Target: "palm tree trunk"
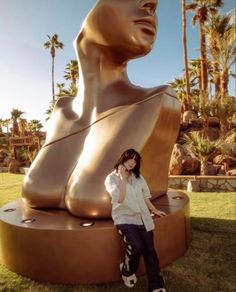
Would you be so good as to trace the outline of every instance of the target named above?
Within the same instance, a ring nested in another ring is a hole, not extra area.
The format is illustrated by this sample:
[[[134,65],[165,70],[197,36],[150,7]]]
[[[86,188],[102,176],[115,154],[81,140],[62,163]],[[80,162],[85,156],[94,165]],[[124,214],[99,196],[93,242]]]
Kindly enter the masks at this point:
[[[184,111],[191,109],[190,94],[190,85],[189,78],[188,63],[187,46],[186,27],[186,1],[184,0],[182,0],[182,30],[183,28],[182,40],[184,51],[184,61],[185,73],[186,91],[186,96],[184,102]]]
[[[220,79],[219,64],[217,60],[214,60],[213,63],[213,70],[214,80],[215,90],[215,94],[216,98],[218,98],[220,94],[220,81],[221,83]]]
[[[202,76],[201,72],[200,72],[198,80],[199,89],[201,92],[202,80]]]
[[[228,93],[228,85],[229,79],[228,68],[225,68],[222,73],[221,80],[221,102]]]
[[[55,95],[54,80],[54,61],[55,57],[52,57],[52,100],[55,101]]]
[[[76,88],[77,84],[76,78],[72,76],[72,79],[71,84],[73,88]]]
[[[201,57],[201,90],[203,91],[207,91],[208,81],[207,63],[206,50],[206,39],[204,27],[204,22],[202,21],[200,21],[200,39]]]
[[[207,175],[207,160],[204,156],[204,158],[201,158],[200,161],[200,174],[203,175]]]
[[[13,120],[13,127],[12,132],[13,136],[19,136],[20,132],[19,134],[19,129],[18,122],[15,118],[15,120]]]
[[[71,86],[72,90],[72,93],[75,94],[77,86],[76,81],[76,79],[72,76]]]

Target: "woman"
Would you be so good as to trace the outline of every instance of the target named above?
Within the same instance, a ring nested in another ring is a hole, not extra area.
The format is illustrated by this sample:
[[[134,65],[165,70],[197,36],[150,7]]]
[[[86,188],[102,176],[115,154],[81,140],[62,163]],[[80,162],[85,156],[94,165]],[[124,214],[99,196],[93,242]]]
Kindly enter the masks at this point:
[[[148,279],[148,292],[162,292],[166,291],[164,287],[164,281],[160,274],[159,260],[154,246],[153,235],[154,225],[150,211],[154,214],[161,217],[166,215],[164,212],[157,210],[155,206],[150,202],[151,195],[145,179],[140,173],[140,168],[141,158],[138,152],[133,149],[127,149],[121,156],[115,165],[114,170],[105,178],[105,186],[112,199],[112,217],[117,228],[127,245],[127,247],[124,261],[121,263],[120,268],[124,284],[129,287],[133,287],[137,280],[135,274],[138,268],[140,256],[143,255]]]

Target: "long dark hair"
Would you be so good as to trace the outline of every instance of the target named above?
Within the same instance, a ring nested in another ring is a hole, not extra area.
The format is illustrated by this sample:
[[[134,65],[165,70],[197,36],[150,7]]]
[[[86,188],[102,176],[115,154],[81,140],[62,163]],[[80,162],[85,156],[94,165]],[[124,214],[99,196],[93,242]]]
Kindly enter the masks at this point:
[[[140,175],[141,157],[139,153],[133,149],[129,149],[124,152],[123,153],[118,160],[115,165],[114,168],[115,168],[117,172],[118,170],[119,165],[123,165],[124,163],[125,162],[130,159],[134,159],[136,162],[136,163],[135,167],[131,170],[138,179],[140,176]]]

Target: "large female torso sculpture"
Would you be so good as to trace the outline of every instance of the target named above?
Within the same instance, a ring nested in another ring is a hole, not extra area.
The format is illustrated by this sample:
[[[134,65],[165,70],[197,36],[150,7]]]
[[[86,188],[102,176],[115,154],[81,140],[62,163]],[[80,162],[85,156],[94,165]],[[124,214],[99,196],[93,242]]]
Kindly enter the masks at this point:
[[[79,95],[75,98],[68,97],[60,98],[57,103],[49,123],[49,128],[45,144],[39,153],[25,178],[22,193],[24,199],[31,207],[66,208],[75,216],[101,218],[110,217],[111,205],[109,195],[105,192],[104,181],[105,176],[111,171],[114,162],[125,149],[134,148],[141,153],[143,160],[142,171],[151,189],[154,198],[166,192],[169,160],[179,127],[180,106],[172,89],[168,86],[161,86],[154,88],[146,89],[132,85],[127,76],[126,69],[128,60],[147,54],[151,49],[155,40],[157,23],[156,18],[156,0],[143,1],[133,0],[99,0],[91,11],[85,21],[81,31],[76,39],[75,43],[79,65],[80,78],[79,85]]]

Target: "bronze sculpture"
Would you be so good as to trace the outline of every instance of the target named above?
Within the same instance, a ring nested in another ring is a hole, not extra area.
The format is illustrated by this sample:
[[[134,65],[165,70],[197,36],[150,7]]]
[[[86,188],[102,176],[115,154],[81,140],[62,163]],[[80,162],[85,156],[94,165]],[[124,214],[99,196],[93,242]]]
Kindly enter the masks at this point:
[[[154,198],[166,192],[167,186],[167,175],[170,156],[176,137],[179,125],[180,107],[175,97],[174,91],[168,86],[160,86],[155,88],[147,89],[132,85],[128,78],[126,70],[128,61],[147,54],[152,48],[156,35],[157,24],[156,15],[157,0],[142,1],[134,0],[99,0],[87,17],[80,32],[75,41],[75,46],[79,63],[80,78],[79,85],[79,96],[75,98],[67,97],[59,99],[54,110],[45,144],[32,165],[25,179],[22,194],[25,201],[32,207],[66,208],[73,214],[77,216],[103,218],[110,217],[110,199],[104,188],[103,182],[105,177],[113,167],[112,162],[126,149],[131,147],[137,149],[144,158],[143,172],[150,186]]]
[[[143,157],[142,172],[150,187],[154,204],[168,215],[162,218],[153,218],[158,231],[155,235],[155,243],[158,247],[161,265],[164,266],[183,255],[189,245],[191,237],[189,219],[189,201],[187,195],[172,190],[167,192],[168,178],[168,169],[172,148],[178,133],[180,117],[180,106],[172,89],[168,85],[147,89],[132,85],[128,79],[126,71],[127,62],[131,59],[147,54],[151,49],[156,35],[156,0],[99,0],[89,14],[75,42],[79,63],[80,75],[79,94],[78,98],[66,97],[58,100],[52,116],[46,142],[33,163],[24,181],[22,192],[23,200],[14,201],[0,208],[0,258],[10,270],[34,279],[59,283],[101,283],[121,280],[118,266],[124,253],[122,243],[110,217],[111,204],[109,195],[105,192],[104,179],[113,168],[113,163],[125,149],[136,148]],[[138,275],[144,274],[144,266],[142,265]],[[75,217],[60,208],[69,210]],[[51,207],[54,210],[44,210]]]

